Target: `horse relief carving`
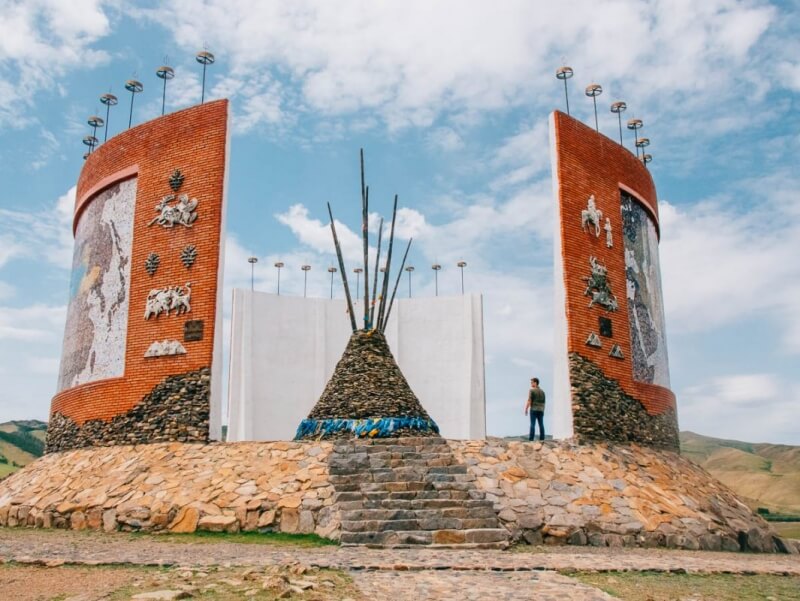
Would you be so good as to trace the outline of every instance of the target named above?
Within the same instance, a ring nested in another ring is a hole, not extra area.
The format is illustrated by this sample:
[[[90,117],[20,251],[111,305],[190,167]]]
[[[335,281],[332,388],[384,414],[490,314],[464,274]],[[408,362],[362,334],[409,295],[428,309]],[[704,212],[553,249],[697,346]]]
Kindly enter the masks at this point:
[[[583,295],[591,297],[588,307],[592,307],[596,304],[601,306],[612,313],[618,310],[618,304],[616,298],[611,292],[607,279],[607,268],[594,257],[590,257],[591,273],[589,277],[581,278],[588,284]]]
[[[594,195],[593,194],[588,198],[587,207],[588,208],[581,211],[582,228],[585,231],[591,231],[590,227],[593,226],[596,238],[600,236],[602,225],[603,213],[597,208]]]
[[[177,202],[171,205],[176,199],[176,194],[167,194],[162,199],[155,207],[155,211],[159,214],[148,223],[148,227],[157,224],[165,228],[171,228],[177,225],[181,225],[190,229],[197,218],[197,211],[195,210],[198,204],[198,200],[194,198],[190,199],[187,194],[183,194],[177,195]]]
[[[191,300],[191,282],[187,282],[185,289],[179,286],[174,286],[151,290],[147,298],[144,319],[148,320],[153,316],[157,318],[163,313],[169,315],[174,311],[174,315],[181,315],[191,311],[190,298]]]

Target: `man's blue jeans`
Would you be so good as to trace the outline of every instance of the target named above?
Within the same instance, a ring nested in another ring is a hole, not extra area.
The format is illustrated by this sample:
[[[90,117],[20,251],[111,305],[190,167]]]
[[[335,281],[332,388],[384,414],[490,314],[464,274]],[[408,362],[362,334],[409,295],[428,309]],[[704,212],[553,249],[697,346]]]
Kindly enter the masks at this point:
[[[535,429],[536,423],[538,420],[540,436],[540,440],[545,440],[545,434],[543,422],[544,411],[538,411],[530,410],[530,425],[529,440],[532,441],[535,439]]]

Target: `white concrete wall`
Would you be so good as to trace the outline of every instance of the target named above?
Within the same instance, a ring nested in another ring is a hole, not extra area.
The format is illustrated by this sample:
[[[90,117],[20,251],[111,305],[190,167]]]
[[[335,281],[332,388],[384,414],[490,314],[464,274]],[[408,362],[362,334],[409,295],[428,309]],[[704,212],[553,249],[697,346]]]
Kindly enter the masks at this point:
[[[297,427],[314,406],[342,354],[351,333],[345,300],[282,296],[236,289],[233,298],[230,364],[228,441],[293,439]],[[482,297],[478,295],[396,300],[386,330],[391,349],[413,391],[447,438],[476,439],[485,437],[485,392],[483,342]]]
[[[574,432],[568,357],[568,334],[566,308],[566,295],[561,228],[563,219],[559,194],[560,188],[558,173],[558,159],[555,135],[554,114],[550,114],[550,148],[553,195],[556,208],[555,228],[553,241],[554,269],[554,321],[553,390],[552,400],[547,402],[554,408],[551,421],[553,437],[557,439],[571,438]]]

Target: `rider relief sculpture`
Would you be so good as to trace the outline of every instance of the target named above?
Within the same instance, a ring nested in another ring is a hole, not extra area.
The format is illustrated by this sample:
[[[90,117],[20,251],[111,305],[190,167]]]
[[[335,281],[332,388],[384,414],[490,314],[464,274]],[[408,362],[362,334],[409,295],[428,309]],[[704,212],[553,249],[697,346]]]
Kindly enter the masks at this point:
[[[593,226],[595,236],[599,238],[601,231],[601,224],[603,217],[603,213],[597,208],[594,195],[593,194],[588,198],[587,207],[588,208],[581,211],[582,228],[585,231],[591,231],[590,226]]]

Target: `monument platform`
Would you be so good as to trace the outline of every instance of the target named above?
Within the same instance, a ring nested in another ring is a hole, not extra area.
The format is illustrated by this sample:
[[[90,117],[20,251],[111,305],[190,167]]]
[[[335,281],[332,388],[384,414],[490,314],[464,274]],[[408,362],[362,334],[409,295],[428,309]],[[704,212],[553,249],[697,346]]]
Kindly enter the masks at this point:
[[[0,482],[0,525],[120,531],[276,531],[313,533],[349,544],[370,544],[378,546],[504,546],[510,542],[798,553],[795,543],[780,538],[732,492],[699,467],[674,452],[629,445],[581,444],[570,442],[519,442],[496,439],[461,441],[432,438],[403,438],[399,439],[320,442],[175,443],[85,448],[47,455]]]

